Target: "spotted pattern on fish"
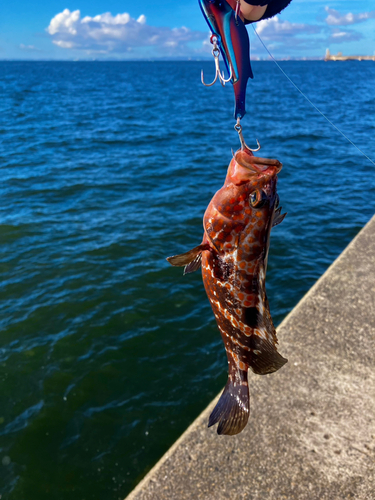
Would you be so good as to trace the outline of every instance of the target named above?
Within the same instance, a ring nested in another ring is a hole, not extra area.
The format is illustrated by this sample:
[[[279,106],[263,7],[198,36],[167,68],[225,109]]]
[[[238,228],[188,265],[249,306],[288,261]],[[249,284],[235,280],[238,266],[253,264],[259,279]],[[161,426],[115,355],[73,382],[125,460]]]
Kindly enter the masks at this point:
[[[201,253],[202,276],[207,295],[213,310],[227,353],[229,374],[227,384],[221,397],[210,417],[209,426],[218,423],[217,433],[222,434],[237,434],[245,427],[249,416],[249,399],[247,373],[249,367],[257,374],[273,373],[288,361],[277,352],[277,339],[269,308],[265,285],[270,233],[274,221],[278,224],[283,218],[278,207],[278,197],[276,191],[277,175],[282,165],[252,165],[250,151],[239,151],[231,161],[224,185],[214,196],[206,210],[203,221],[204,235],[202,244],[191,251],[168,259],[174,265],[180,265],[183,260],[186,266],[195,254]]]

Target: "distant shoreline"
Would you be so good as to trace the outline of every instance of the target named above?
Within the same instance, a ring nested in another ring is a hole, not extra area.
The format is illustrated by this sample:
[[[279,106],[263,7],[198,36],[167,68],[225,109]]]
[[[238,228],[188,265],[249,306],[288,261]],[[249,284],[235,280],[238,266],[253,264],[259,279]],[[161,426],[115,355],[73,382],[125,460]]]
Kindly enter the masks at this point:
[[[359,61],[375,61],[375,55],[371,56],[367,55],[363,55],[347,56],[343,55],[342,52],[338,52],[336,55],[332,55],[329,50],[328,48],[325,55],[324,60],[325,61],[348,61],[352,60]]]
[[[17,63],[21,62],[34,63],[44,63],[48,62],[55,63],[59,62],[64,63],[94,62],[109,63],[143,63],[166,62],[174,63],[187,62],[212,62],[213,58],[187,59],[170,59],[157,58],[153,59],[118,59],[81,59],[77,60],[69,59],[31,59],[0,59],[0,63],[9,62],[13,62]],[[303,62],[324,61],[324,58],[275,58],[276,61]],[[251,59],[251,63],[264,62],[274,62],[269,58],[265,59]]]
[[[51,59],[0,59],[0,63],[83,63],[153,63],[164,62],[169,63],[212,62],[212,58],[190,59],[170,59],[157,58],[153,59],[118,59],[81,59],[77,60],[67,59],[55,59],[57,60]],[[324,57],[318,58],[275,58],[276,61],[281,62],[315,62],[319,61],[324,62],[349,61],[375,61],[375,56],[331,56],[328,58]],[[252,59],[250,63],[265,62],[274,62],[269,58],[265,59]]]

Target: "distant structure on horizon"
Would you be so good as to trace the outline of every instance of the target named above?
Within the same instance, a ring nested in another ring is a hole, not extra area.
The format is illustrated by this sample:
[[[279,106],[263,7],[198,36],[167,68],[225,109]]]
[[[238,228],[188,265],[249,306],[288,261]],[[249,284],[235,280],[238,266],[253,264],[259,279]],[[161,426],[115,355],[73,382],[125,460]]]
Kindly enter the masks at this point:
[[[342,52],[338,52],[336,56],[331,54],[329,49],[327,47],[325,56],[323,61],[339,61],[356,60],[360,61],[364,60],[368,60],[375,61],[375,55],[371,56],[343,56]]]

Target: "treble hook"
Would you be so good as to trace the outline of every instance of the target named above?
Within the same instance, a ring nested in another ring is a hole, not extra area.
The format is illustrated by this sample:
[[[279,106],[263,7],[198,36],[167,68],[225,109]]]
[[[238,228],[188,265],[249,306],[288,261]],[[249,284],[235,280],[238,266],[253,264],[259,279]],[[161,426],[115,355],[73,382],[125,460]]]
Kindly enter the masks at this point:
[[[256,152],[260,150],[261,148],[259,141],[256,139],[258,147],[259,148],[255,149],[249,148],[245,142],[242,132],[242,127],[240,123],[240,117],[238,117],[237,120],[236,125],[235,123],[234,129],[238,132],[241,145],[241,150],[247,149],[253,152]]]
[[[213,45],[212,55],[214,56],[215,62],[215,77],[211,84],[207,84],[204,82],[203,69],[201,72],[201,80],[203,85],[207,87],[214,85],[218,78],[222,86],[223,86],[232,79],[233,75],[232,68],[230,64],[230,74],[228,79],[226,80],[224,76],[224,72],[221,74],[219,60],[220,51],[217,44],[218,39],[216,35],[212,35],[210,40]]]
[[[243,166],[254,170],[254,168],[250,165],[263,165],[268,167],[273,166],[278,168],[277,173],[281,170],[282,166],[281,162],[275,159],[271,159],[259,157],[252,155],[248,157],[244,162],[243,158],[241,163],[240,159],[237,160],[237,154],[234,153],[232,149],[232,154],[233,158],[237,161]],[[258,147],[257,149],[252,149],[247,146],[244,140],[242,132],[242,127],[240,123],[240,118],[238,117],[234,129],[238,132],[241,144],[241,151],[244,151],[245,149],[249,150],[253,152],[259,151],[261,148],[259,141],[256,139]],[[255,168],[255,170],[259,172],[259,169]]]

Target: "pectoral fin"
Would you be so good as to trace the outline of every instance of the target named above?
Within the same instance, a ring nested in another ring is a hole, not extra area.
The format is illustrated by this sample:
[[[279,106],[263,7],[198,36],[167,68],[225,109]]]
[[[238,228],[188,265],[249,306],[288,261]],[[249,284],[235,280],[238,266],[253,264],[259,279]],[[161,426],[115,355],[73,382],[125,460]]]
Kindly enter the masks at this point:
[[[201,264],[201,255],[202,251],[211,249],[208,244],[201,244],[187,252],[179,255],[172,256],[167,258],[167,261],[173,266],[181,267],[185,266],[184,274],[192,273],[200,268]]]

